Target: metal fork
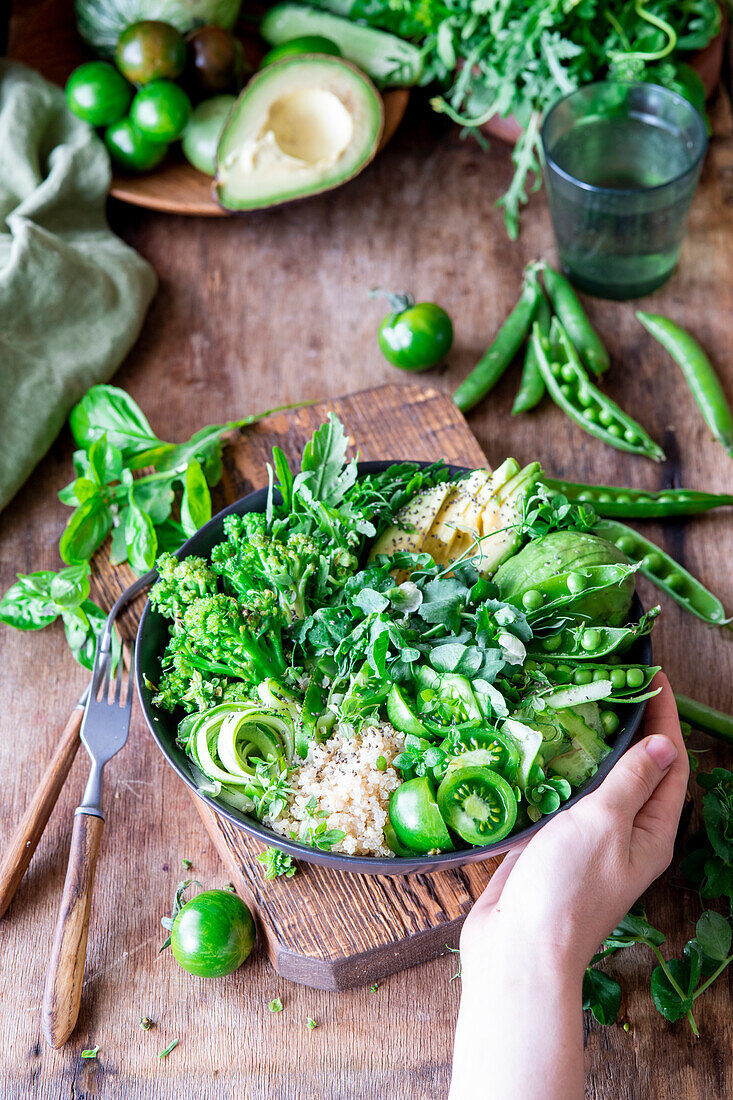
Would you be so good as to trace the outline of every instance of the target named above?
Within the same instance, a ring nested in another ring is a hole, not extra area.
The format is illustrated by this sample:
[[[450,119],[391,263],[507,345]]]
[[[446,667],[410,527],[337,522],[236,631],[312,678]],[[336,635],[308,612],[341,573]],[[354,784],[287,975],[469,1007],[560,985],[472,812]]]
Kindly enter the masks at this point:
[[[76,808],[67,872],[46,981],[42,1013],[42,1027],[45,1038],[53,1048],[60,1048],[73,1032],[80,1010],[93,883],[104,822],[101,800],[102,773],[104,765],[125,745],[129,731],[132,701],[132,670],[134,666],[134,651],[130,651],[130,672],[126,677],[121,656],[118,664],[113,697],[109,698],[112,662],[110,620],[97,645],[90,688],[80,732],[81,740],[91,760],[90,774],[81,805]],[[127,681],[126,696],[122,701],[122,688],[125,677]]]

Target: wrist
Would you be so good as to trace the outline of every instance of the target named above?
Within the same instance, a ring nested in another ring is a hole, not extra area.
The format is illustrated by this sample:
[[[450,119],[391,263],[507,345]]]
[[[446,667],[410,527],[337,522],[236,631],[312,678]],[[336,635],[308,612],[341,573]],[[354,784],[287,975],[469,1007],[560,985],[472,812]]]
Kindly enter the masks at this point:
[[[503,921],[499,913],[482,922],[480,932],[472,928],[470,934],[461,940],[461,973],[463,989],[490,992],[506,989],[510,985],[518,997],[525,991],[550,988],[556,991],[563,990],[569,995],[580,991],[587,962],[584,951],[551,930],[532,930]]]

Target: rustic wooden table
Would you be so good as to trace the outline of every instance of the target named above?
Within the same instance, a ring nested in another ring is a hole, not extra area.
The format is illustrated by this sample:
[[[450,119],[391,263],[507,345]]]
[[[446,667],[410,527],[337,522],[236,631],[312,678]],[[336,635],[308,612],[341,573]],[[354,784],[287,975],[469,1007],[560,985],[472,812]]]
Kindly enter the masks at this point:
[[[158,958],[161,924],[186,857],[204,885],[222,884],[223,874],[185,790],[162,762],[136,713],[128,747],[108,768],[109,816],[97,878],[82,1014],[68,1047],[52,1053],[41,1040],[38,1007],[65,867],[73,811],[83,787],[86,763],[81,753],[31,867],[0,928],[3,1010],[0,1016],[0,1092],[10,1098],[84,1097],[327,1100],[372,1096],[393,1099],[446,1096],[460,982],[450,982],[457,965],[452,955],[387,979],[378,989],[331,994],[290,985],[277,978],[261,951],[231,977],[209,983],[186,976],[169,956]],[[200,425],[286,401],[318,399],[394,380],[396,374],[381,358],[374,338],[381,307],[366,298],[369,287],[404,288],[445,305],[456,322],[456,343],[449,365],[430,379],[449,393],[474,363],[517,297],[522,266],[535,256],[554,256],[544,195],[532,199],[517,244],[508,242],[494,202],[511,178],[509,150],[498,142],[488,155],[438,120],[417,97],[400,132],[382,156],[360,178],[334,194],[272,212],[216,222],[156,215],[115,204],[109,211],[114,228],[156,266],[161,284],[138,345],[114,380],[139,401],[162,438],[183,438]],[[614,355],[606,387],[662,441],[670,459],[662,468],[609,450],[575,428],[551,405],[516,421],[508,416],[518,374],[509,375],[469,421],[489,458],[539,459],[555,475],[655,487],[678,484],[732,491],[731,463],[709,436],[675,368],[634,321],[633,305],[591,301],[588,308]],[[733,1096],[731,987],[721,979],[700,1002],[701,1040],[694,1042],[685,1023],[669,1026],[654,1012],[648,993],[650,957],[633,948],[609,968],[625,985],[623,1015],[632,1028],[588,1026],[586,1043],[589,1097],[703,1098]],[[733,132],[729,104],[721,95],[714,104],[714,133],[677,274],[644,304],[689,326],[709,350],[733,396],[730,329],[733,312]],[[59,628],[36,634],[2,633],[0,783],[3,789],[0,836],[9,837],[86,676],[69,658]],[[65,433],[0,520],[0,584],[4,590],[18,571],[58,567],[57,541],[67,513],[55,494],[68,480],[72,441]],[[685,617],[666,599],[654,649],[678,689],[725,709],[733,709],[733,638]],[[733,517],[721,514],[648,530],[733,606]],[[667,879],[648,893],[650,919],[669,932],[671,949],[679,949],[697,912],[695,899]],[[697,736],[705,767],[730,762],[730,755]],[[83,1047],[100,1045],[97,1061],[81,1061]],[[181,1042],[166,1060],[156,1055],[175,1037]],[[157,1022],[147,1034],[137,1024],[145,1013]],[[266,1006],[277,995],[285,1009],[275,1016]]]

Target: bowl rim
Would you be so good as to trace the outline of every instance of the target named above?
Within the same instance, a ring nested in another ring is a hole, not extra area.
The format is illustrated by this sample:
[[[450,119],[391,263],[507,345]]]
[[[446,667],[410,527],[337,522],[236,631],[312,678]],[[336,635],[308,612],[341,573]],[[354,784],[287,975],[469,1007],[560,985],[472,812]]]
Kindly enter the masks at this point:
[[[525,842],[538,832],[555,814],[544,816],[538,821],[494,844],[429,855],[417,854],[413,857],[373,857],[318,850],[300,842],[286,838],[201,790],[195,782],[183,750],[177,750],[178,758],[169,751],[158,728],[165,720],[176,721],[166,712],[152,708],[142,658],[147,649],[146,636],[154,612],[147,598],[137,631],[135,651],[135,681],[138,698],[147,728],[168,764],[197,798],[231,825],[264,845],[276,847],[298,859],[337,871],[391,876],[430,872],[456,868],[502,855]],[[604,758],[595,774],[555,812],[562,812],[596,789],[628,748],[643,718],[646,702],[629,705],[629,716],[616,735],[609,754]],[[218,534],[225,517],[231,514],[265,510],[268,488],[261,488],[247,494],[218,512],[174,553],[180,559],[199,553],[211,534]],[[358,476],[381,472],[392,465],[412,461],[423,467],[432,464],[426,461],[405,460],[377,460],[358,463]],[[635,644],[644,651],[639,660],[652,664],[652,645],[648,634]],[[446,467],[452,475],[469,473],[474,467],[446,463]],[[638,619],[645,609],[635,592],[631,618]]]

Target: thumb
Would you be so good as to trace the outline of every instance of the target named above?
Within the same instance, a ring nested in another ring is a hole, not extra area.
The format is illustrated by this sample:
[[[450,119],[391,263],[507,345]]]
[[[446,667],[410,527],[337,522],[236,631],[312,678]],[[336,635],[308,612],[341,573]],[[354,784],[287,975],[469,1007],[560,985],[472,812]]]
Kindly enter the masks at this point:
[[[650,798],[678,756],[678,749],[672,740],[663,734],[655,734],[645,738],[630,748],[611,770],[597,791],[589,797],[615,815],[620,815],[628,819],[630,826],[638,813]]]

